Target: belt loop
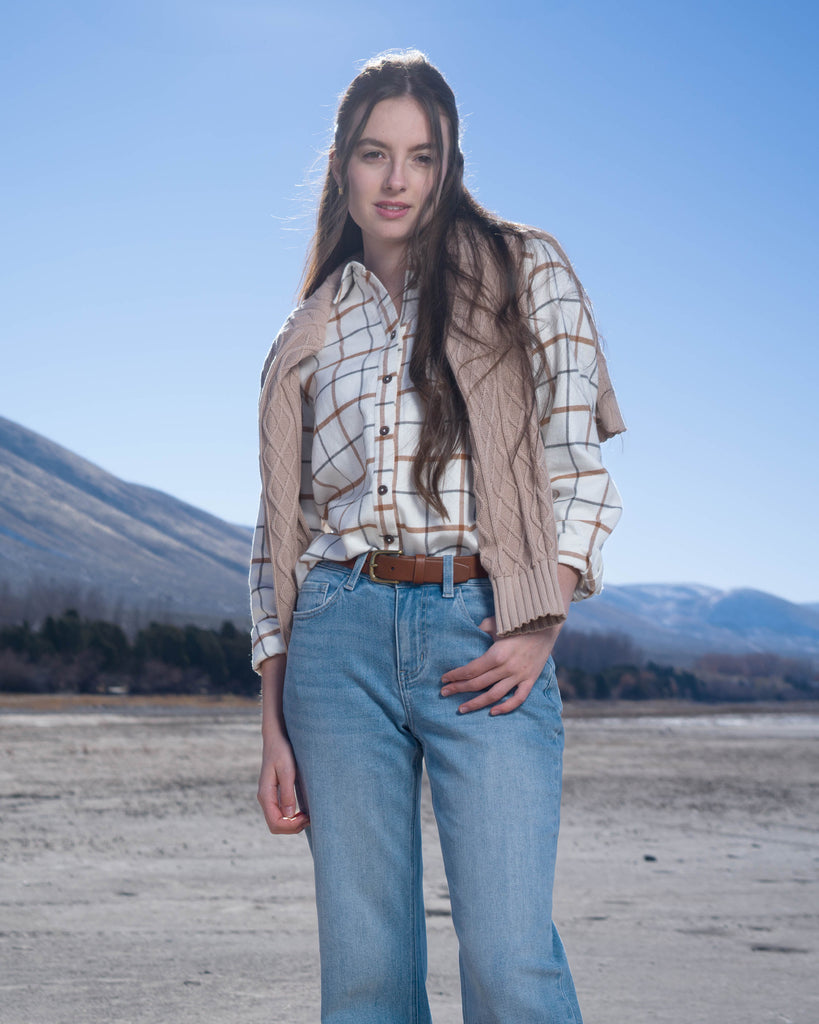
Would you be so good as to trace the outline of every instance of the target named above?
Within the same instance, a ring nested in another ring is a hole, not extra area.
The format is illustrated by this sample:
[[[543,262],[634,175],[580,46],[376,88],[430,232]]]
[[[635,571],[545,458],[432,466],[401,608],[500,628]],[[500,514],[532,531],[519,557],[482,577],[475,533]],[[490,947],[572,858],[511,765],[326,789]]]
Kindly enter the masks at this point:
[[[454,598],[454,554],[443,554],[443,573],[442,598]]]
[[[344,588],[349,591],[352,591],[356,585],[360,576],[365,562],[369,552],[367,551],[359,555],[347,581],[344,585]]]
[[[425,583],[425,571],[426,555],[424,554],[415,556],[413,571],[413,576],[412,583],[417,585]]]

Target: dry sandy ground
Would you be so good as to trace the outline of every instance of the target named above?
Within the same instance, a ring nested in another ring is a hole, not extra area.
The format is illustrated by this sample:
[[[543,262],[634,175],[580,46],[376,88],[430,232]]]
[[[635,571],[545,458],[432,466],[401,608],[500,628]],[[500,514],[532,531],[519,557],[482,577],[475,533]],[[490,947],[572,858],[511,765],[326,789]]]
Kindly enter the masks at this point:
[[[258,744],[256,710],[243,704],[196,707],[184,703],[45,711],[7,707],[0,709],[0,1020],[5,1024],[264,1024],[318,1022],[315,927],[306,841],[269,837],[254,801]],[[675,708],[661,717],[567,715],[566,779],[556,911],[588,1024],[818,1024],[819,1008],[819,713],[690,716]],[[456,951],[441,865],[430,826],[426,851],[431,997],[436,1024],[460,1022]]]

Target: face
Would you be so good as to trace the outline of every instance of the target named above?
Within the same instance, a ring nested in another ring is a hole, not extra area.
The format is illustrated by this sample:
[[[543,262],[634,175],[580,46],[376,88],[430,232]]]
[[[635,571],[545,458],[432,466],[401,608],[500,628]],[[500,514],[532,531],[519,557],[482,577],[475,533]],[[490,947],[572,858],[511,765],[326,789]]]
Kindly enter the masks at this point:
[[[381,259],[392,259],[403,249],[416,226],[425,201],[434,185],[438,157],[434,152],[432,135],[425,111],[416,100],[408,95],[380,101],[373,109],[349,161],[345,191],[350,215],[362,231],[365,260],[368,266],[375,267]],[[447,146],[447,125],[442,126],[445,146]],[[340,184],[340,177],[334,165],[333,173]],[[448,157],[445,149],[443,161]]]

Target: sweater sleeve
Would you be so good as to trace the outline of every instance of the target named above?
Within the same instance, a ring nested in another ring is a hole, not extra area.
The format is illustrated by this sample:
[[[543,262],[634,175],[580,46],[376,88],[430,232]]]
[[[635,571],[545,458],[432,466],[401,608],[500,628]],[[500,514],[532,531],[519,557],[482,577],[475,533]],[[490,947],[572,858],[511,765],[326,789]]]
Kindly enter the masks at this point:
[[[580,600],[602,590],[602,545],[619,520],[622,509],[620,495],[602,462],[595,417],[598,388],[597,340],[588,306],[564,260],[547,242],[538,239],[529,245],[528,303],[530,319],[536,339],[536,398],[548,472],[551,484],[558,545],[558,562],[576,568],[581,575],[573,599]]]
[[[277,611],[274,573],[267,540],[264,497],[262,492],[251,553],[250,582],[252,666],[258,673],[261,662],[269,657],[286,652]],[[302,431],[301,478],[299,499],[305,519],[313,537],[324,532],[321,516],[314,500],[312,466],[314,415],[312,403],[302,390]],[[308,570],[300,564],[295,568],[299,584]]]

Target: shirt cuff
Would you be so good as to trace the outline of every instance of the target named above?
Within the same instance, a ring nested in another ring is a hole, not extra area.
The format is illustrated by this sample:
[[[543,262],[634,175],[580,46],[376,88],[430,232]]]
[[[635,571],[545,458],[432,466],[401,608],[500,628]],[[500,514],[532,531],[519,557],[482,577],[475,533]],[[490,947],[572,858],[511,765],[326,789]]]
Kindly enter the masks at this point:
[[[600,593],[602,589],[602,559],[599,551],[595,551],[588,557],[573,551],[560,549],[558,555],[558,563],[570,566],[581,574],[572,597],[572,601],[579,601]]]
[[[253,626],[251,632],[252,654],[252,668],[259,674],[261,663],[268,658],[276,655],[287,653],[279,625],[277,620],[264,620]]]

